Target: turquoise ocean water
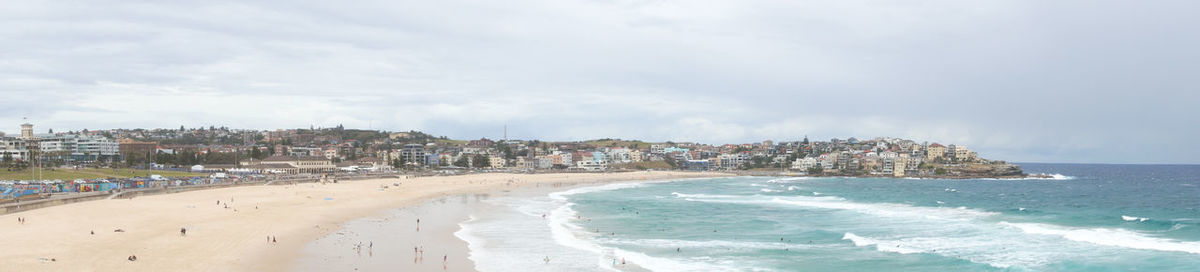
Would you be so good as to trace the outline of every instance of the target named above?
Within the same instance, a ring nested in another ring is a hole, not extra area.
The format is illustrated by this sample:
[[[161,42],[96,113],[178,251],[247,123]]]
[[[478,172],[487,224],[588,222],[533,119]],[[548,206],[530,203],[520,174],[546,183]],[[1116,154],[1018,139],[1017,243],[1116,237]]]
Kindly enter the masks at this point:
[[[539,197],[494,199],[497,208],[486,214],[473,215],[458,234],[471,244],[472,258],[482,271],[599,271],[647,269],[657,271],[1200,271],[1200,166],[1024,164],[1025,172],[1055,174],[1053,179],[973,180],[741,177],[686,180],[633,185],[626,184],[574,189]],[[622,259],[639,267],[620,265]]]

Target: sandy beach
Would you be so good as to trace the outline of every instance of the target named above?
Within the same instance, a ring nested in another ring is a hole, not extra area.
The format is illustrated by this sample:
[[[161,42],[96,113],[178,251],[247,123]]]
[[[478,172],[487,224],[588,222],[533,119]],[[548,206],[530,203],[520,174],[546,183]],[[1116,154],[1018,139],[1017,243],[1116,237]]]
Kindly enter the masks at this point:
[[[293,271],[307,244],[341,229],[342,224],[364,218],[385,218],[397,209],[449,196],[478,194],[531,187],[571,184],[670,179],[711,176],[715,173],[661,172],[628,172],[620,173],[523,174],[483,174],[405,179],[383,179],[352,181],[337,183],[237,187],[122,199],[102,200],[65,205],[0,216],[0,262],[4,263],[0,271]],[[422,231],[441,237],[454,230],[441,230],[454,225],[430,223]],[[440,266],[443,252],[426,251],[424,263]],[[472,267],[460,265],[454,271],[472,271]],[[26,219],[24,224],[18,223],[18,217]],[[138,261],[126,260],[134,254]],[[180,233],[181,228],[187,229],[186,236]]]

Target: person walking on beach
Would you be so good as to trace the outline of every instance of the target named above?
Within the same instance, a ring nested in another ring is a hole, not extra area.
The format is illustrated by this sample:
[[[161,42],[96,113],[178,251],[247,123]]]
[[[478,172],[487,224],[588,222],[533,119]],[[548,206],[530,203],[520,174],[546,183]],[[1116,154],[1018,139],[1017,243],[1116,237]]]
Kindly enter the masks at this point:
[[[181,236],[186,236],[186,228],[181,228],[180,231]]]

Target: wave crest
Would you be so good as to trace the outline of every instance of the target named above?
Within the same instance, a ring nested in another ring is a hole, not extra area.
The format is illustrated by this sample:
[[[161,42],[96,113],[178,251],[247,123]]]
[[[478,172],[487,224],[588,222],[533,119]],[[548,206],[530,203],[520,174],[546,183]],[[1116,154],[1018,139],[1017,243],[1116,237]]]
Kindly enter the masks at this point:
[[[1017,228],[1026,233],[1059,236],[1069,240],[1094,244],[1134,249],[1183,252],[1200,255],[1200,242],[1184,242],[1168,239],[1147,236],[1139,233],[1121,229],[1095,228],[1085,229],[1069,228],[1051,225],[1034,223],[1017,223],[1001,222],[1000,224]]]
[[[1132,222],[1134,221],[1139,222],[1144,222],[1148,220],[1149,220],[1149,218],[1139,217],[1129,216],[1123,215],[1121,216],[1122,220]]]

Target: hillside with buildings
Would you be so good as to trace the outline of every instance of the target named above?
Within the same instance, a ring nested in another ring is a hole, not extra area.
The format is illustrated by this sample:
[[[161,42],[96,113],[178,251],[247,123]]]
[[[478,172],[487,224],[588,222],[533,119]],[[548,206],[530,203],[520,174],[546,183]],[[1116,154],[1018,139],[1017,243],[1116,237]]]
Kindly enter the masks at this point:
[[[34,133],[33,124],[22,124],[19,136],[0,136],[4,166],[10,170],[38,166],[157,168],[266,174],[275,173],[328,173],[341,171],[450,170],[478,169],[520,171],[598,171],[654,169],[676,169],[696,171],[749,171],[828,176],[974,178],[979,177],[1019,177],[1024,175],[1020,168],[1002,161],[988,160],[963,145],[933,143],[894,138],[809,140],[715,145],[677,142],[654,143],[632,140],[610,139],[570,142],[548,142],[536,140],[495,140],[491,139],[455,140],[416,131],[400,132],[347,129],[342,127],[297,129],[251,130],[210,127],[167,129],[111,129]]]

